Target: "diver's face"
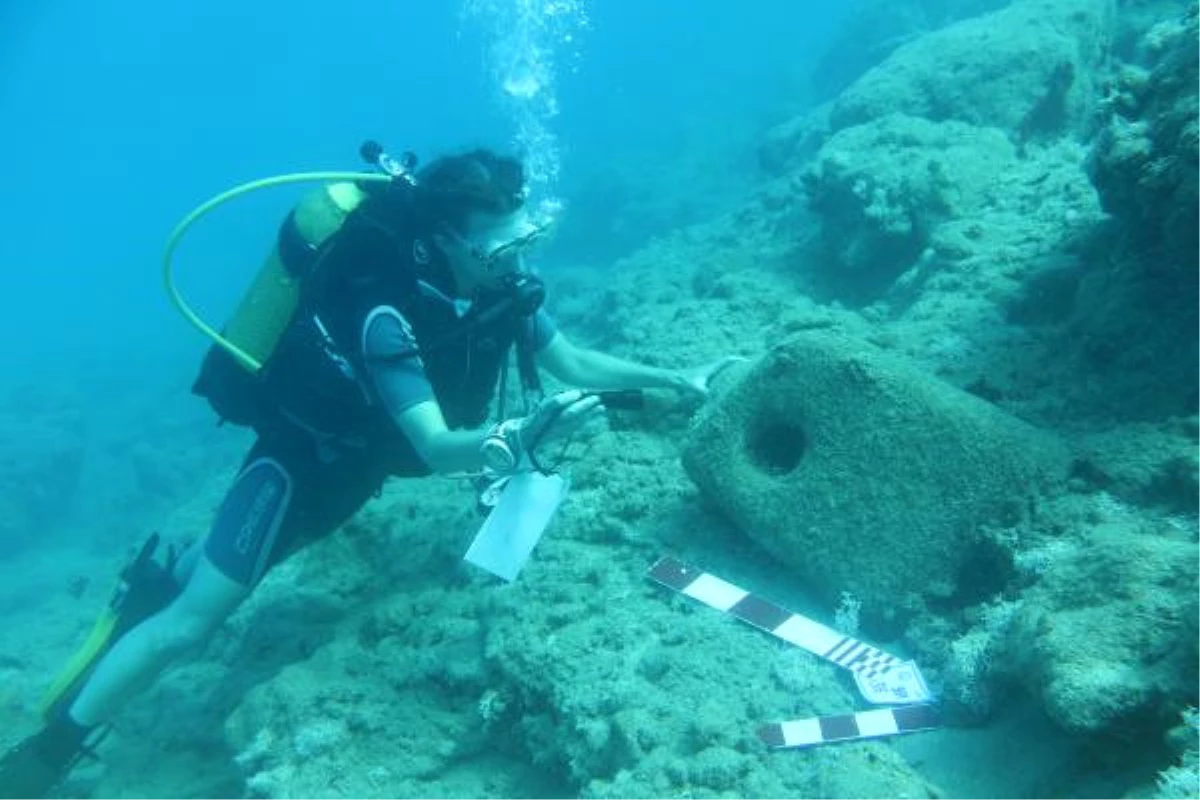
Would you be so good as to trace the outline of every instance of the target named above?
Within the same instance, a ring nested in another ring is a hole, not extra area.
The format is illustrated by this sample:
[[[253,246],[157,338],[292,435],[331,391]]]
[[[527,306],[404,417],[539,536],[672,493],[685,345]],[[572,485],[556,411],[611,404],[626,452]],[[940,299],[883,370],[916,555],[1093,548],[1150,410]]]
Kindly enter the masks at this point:
[[[465,233],[460,233],[447,229],[433,238],[448,260],[459,290],[466,294],[481,288],[498,288],[514,275],[524,271],[524,254],[541,235],[543,228],[535,225],[523,209],[510,214],[496,214],[484,212],[473,212],[468,219]]]

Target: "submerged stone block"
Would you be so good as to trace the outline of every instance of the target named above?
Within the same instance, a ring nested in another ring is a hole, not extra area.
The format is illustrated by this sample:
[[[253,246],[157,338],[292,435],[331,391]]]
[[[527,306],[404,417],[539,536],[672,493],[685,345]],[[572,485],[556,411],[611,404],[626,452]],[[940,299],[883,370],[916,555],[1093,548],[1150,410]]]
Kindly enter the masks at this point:
[[[1064,474],[1067,453],[1056,439],[862,341],[826,332],[807,332],[780,343],[748,370],[739,383],[706,408],[688,436],[683,459],[687,472],[707,497],[750,537],[792,569],[816,595],[832,606],[845,591],[860,600],[865,621],[884,624],[929,599],[972,601],[998,589],[1006,577],[999,552],[984,530],[989,523],[1012,524],[1022,519],[1040,488]]]

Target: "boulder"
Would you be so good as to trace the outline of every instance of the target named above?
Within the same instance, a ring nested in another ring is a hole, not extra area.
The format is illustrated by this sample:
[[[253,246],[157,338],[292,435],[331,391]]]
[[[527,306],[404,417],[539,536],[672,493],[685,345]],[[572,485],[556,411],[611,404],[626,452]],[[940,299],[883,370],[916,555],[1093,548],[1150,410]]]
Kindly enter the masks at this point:
[[[991,14],[971,18],[916,39],[896,50],[888,59],[865,74],[839,97],[830,112],[833,129],[858,125],[896,111],[937,121],[951,119],[981,126],[998,127],[1017,138],[1025,139],[1086,130],[1094,94],[1091,75],[1103,59],[1115,21],[1115,4],[1110,0],[1021,0]]]
[[[1126,733],[1130,723],[1173,720],[1179,709],[1196,703],[1198,618],[1197,546],[1194,540],[1143,534],[1120,522],[1096,526],[1080,544],[1064,548],[1049,561],[1040,582],[1024,594],[1003,649],[1009,673],[1023,682],[1056,722],[1071,731]]]
[[[1122,223],[1136,249],[1149,250],[1159,257],[1146,260],[1147,264],[1170,277],[1177,271],[1190,276],[1191,283],[1183,288],[1194,291],[1197,256],[1197,218],[1200,213],[1200,188],[1196,179],[1200,133],[1197,110],[1200,69],[1200,23],[1195,2],[1190,4],[1187,12],[1158,23],[1143,36],[1135,61],[1121,65],[1115,72],[1104,104],[1107,120],[1095,140],[1088,167],[1105,209]]]
[[[1009,0],[956,0],[948,3],[943,0],[857,0],[851,6],[833,42],[820,58],[813,71],[811,82],[814,97],[825,101],[840,92],[869,69],[888,57],[895,49],[919,36],[966,18],[994,10],[1007,4]]]
[[[801,176],[810,207],[821,217],[823,240],[830,252],[829,268],[845,274],[842,279],[870,283],[874,280],[886,284],[928,247],[937,228],[946,221],[971,219],[983,208],[1004,203],[1005,186],[996,176],[1019,173],[1015,149],[1003,132],[995,128],[980,128],[954,121],[937,123],[903,114],[891,114],[839,132],[829,139]]]

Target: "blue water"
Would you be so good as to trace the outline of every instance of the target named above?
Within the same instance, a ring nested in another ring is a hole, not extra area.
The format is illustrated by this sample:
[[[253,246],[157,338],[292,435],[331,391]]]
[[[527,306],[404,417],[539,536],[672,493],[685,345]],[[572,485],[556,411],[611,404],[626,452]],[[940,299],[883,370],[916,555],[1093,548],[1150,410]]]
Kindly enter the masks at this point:
[[[705,129],[718,149],[732,121],[769,121],[839,12],[778,0],[756,3],[751,13],[724,2],[613,2],[572,8],[574,42],[564,43],[539,27],[537,3],[509,3],[519,13],[497,14],[491,6],[471,16],[455,3],[348,2],[163,4],[146,0],[112,8],[78,0],[47,4],[6,4],[0,63],[0,164],[9,189],[2,203],[0,336],[19,345],[5,349],[6,373],[45,369],[70,372],[103,364],[117,371],[130,352],[165,357],[195,352],[200,342],[167,306],[157,273],[161,248],[175,221],[201,200],[236,183],[277,173],[329,168],[358,168],[357,147],[368,136],[429,159],[440,152],[478,144],[503,148],[514,140],[522,111],[504,92],[499,71],[512,64],[487,59],[485,44],[517,33],[528,36],[548,65],[559,114],[541,119],[561,150],[556,192],[570,204],[573,188],[599,166],[669,158],[684,127]],[[295,195],[285,192],[250,198],[198,230],[179,257],[188,296],[218,317],[227,312],[271,237],[276,219]],[[578,257],[587,259],[586,217],[571,221]]]

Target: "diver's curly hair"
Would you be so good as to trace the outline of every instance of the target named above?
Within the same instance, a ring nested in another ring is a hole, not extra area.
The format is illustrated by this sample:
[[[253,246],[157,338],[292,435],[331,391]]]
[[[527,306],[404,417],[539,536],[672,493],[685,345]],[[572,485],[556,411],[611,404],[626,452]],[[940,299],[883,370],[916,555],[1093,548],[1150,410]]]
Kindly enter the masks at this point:
[[[460,233],[464,232],[469,215],[474,212],[509,214],[521,208],[525,200],[525,178],[523,165],[517,159],[500,155],[488,149],[477,149],[465,153],[438,158],[419,171],[416,176],[424,212],[437,224],[447,224]]]

